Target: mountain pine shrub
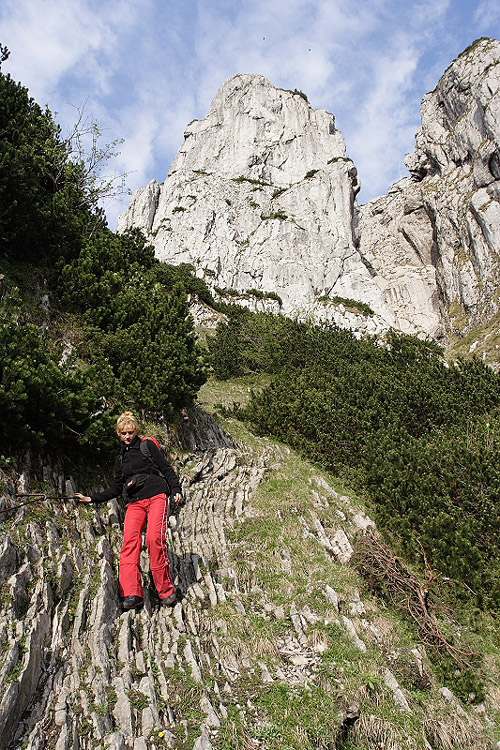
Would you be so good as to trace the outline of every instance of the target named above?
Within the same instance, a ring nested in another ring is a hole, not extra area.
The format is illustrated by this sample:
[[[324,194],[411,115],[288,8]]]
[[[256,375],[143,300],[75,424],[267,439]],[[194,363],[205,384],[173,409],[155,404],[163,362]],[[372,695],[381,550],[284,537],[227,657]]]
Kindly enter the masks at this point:
[[[71,361],[61,366],[61,348],[54,346],[46,332],[25,319],[25,313],[16,296],[12,294],[3,298],[0,307],[0,407],[2,414],[0,425],[0,439],[4,450],[12,454],[30,449],[35,451],[60,450],[65,454],[93,443],[99,439],[93,450],[107,450],[113,435],[113,421],[106,407],[106,400],[112,395],[113,379],[111,371],[103,362],[76,368]]]
[[[48,109],[42,109],[29,95],[28,90],[8,76],[0,72],[0,255],[20,260],[40,261],[60,257],[74,257],[79,251],[81,238],[104,226],[103,216],[86,185],[84,164],[69,160],[70,147]]]
[[[416,560],[421,560],[421,544],[432,566],[450,581],[449,588],[464,598],[472,598],[480,606],[500,608],[500,555],[497,542],[500,535],[500,507],[498,500],[500,485],[500,378],[477,358],[446,365],[439,346],[391,332],[384,347],[371,340],[356,340],[351,333],[328,324],[317,326],[270,315],[245,313],[230,314],[228,324],[221,324],[211,345],[212,363],[218,378],[257,372],[272,374],[271,384],[253,393],[247,406],[238,412],[261,432],[283,440],[332,471],[346,475],[372,500],[379,525],[391,534],[392,544]]]
[[[87,355],[90,359],[103,358],[112,370],[115,380],[114,398],[120,404],[129,406],[152,415],[160,413],[169,418],[176,409],[193,399],[198,389],[205,379],[184,289],[178,284],[168,291],[161,282],[162,274],[158,272],[159,264],[140,231],[133,231],[121,236],[107,231],[86,242],[79,257],[71,262],[61,264],[55,285],[60,304],[65,310],[78,311],[88,327],[87,340]]]
[[[48,109],[42,110],[19,83],[0,73],[0,256],[2,260],[0,295],[0,404],[2,408],[1,438],[10,451],[78,451],[94,442],[93,450],[107,449],[113,438],[113,416],[127,406],[144,416],[172,418],[175,410],[191,401],[205,377],[183,283],[190,292],[211,299],[207,286],[186,267],[174,270],[161,266],[139,231],[118,235],[107,229],[98,203],[100,185],[87,162],[73,161],[74,150],[69,140],[64,140]],[[27,261],[31,263],[31,279],[25,272]],[[16,279],[23,279],[18,290],[14,290]],[[45,301],[41,306],[41,287]]]

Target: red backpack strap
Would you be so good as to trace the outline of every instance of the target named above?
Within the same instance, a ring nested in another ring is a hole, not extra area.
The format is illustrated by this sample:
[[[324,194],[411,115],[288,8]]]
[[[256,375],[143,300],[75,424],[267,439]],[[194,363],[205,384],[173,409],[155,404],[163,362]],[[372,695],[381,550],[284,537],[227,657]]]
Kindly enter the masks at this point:
[[[149,448],[148,443],[150,441],[154,442],[161,451],[161,447],[157,439],[151,436],[146,436],[141,438],[140,450],[143,454],[151,463],[160,476],[164,476],[160,470],[156,465],[154,461]]]
[[[141,442],[146,441],[151,441],[155,443],[157,447],[161,450],[161,447],[159,441],[154,437],[150,436],[146,436],[141,438]]]

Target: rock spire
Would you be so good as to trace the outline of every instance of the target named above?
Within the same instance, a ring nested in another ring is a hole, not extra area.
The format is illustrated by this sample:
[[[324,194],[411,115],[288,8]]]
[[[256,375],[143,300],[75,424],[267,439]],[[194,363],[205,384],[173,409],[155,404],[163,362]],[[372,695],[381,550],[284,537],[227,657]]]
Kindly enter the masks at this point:
[[[134,194],[129,210],[119,219],[119,231],[138,225],[149,237],[159,258],[170,263],[190,263],[218,294],[238,298],[243,304],[334,321],[363,333],[378,333],[391,328],[445,341],[491,319],[497,314],[498,260],[500,245],[500,42],[486,38],[472,45],[455,60],[422,104],[422,124],[416,136],[416,151],[405,159],[411,175],[392,186],[387,194],[359,207],[356,198],[360,186],[356,167],[346,154],[345,142],[331,113],[313,109],[302,92],[277,89],[262,75],[236,75],[222,86],[205,118],[188,124],[184,141],[163,185],[154,180]]]

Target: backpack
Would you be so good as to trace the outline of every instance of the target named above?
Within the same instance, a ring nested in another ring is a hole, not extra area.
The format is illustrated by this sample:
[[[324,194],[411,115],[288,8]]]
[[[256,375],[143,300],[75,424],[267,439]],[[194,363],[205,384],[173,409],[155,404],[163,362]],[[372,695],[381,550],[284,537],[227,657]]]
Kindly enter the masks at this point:
[[[152,441],[161,451],[161,447],[159,441],[155,438],[151,436],[146,436],[141,438],[141,442],[140,447],[141,452],[149,461],[152,465],[155,470],[159,475],[163,476],[162,472],[159,469],[155,464],[148,445],[148,441]]]

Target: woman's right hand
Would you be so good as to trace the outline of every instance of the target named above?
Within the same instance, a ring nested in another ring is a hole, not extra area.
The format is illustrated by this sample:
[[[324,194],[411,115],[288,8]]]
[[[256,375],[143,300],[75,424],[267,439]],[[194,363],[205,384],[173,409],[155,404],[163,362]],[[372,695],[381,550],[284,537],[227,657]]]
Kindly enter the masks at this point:
[[[80,502],[86,503],[90,503],[91,502],[91,498],[89,496],[85,496],[78,492],[74,492],[74,497]]]

